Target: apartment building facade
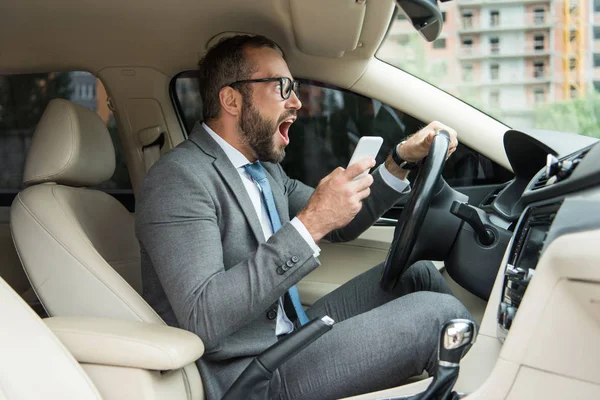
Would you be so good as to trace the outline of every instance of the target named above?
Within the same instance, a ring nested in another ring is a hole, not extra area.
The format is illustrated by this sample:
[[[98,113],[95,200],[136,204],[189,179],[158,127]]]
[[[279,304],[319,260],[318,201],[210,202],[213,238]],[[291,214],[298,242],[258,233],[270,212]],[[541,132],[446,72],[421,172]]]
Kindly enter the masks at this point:
[[[386,54],[398,53],[397,59],[391,62],[434,84],[515,127],[528,128],[533,127],[536,106],[580,96],[597,80],[600,88],[600,17],[592,17],[590,11],[592,7],[600,13],[600,1],[553,0],[456,0],[440,4],[445,17],[444,31],[439,39],[432,43],[406,39],[416,34],[400,12],[382,51]],[[420,65],[418,57],[411,58],[406,46],[421,46],[426,65]],[[436,67],[445,74],[439,74],[427,67],[442,62],[444,67]],[[597,56],[590,52],[592,48],[599,51]],[[591,37],[599,37],[597,46]],[[596,29],[595,21],[599,22]]]

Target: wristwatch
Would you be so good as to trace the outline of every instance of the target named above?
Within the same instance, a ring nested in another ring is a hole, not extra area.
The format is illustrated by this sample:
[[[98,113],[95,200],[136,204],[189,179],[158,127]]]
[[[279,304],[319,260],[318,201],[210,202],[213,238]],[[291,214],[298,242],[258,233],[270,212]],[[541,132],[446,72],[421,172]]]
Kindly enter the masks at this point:
[[[395,163],[401,168],[407,170],[412,170],[417,168],[420,164],[420,162],[410,162],[403,159],[401,157],[398,152],[398,148],[402,146],[402,145],[406,143],[406,139],[399,144],[399,145],[394,147],[392,151],[392,157]]]

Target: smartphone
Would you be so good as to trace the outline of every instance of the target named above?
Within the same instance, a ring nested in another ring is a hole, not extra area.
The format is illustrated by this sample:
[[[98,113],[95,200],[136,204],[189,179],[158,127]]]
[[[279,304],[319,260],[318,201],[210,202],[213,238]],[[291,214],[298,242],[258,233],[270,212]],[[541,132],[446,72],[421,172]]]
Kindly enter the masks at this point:
[[[383,141],[383,137],[371,136],[364,136],[361,137],[349,162],[348,167],[360,160],[366,157],[370,158],[375,159],[382,145]],[[355,178],[355,180],[369,173],[370,170],[367,170]]]

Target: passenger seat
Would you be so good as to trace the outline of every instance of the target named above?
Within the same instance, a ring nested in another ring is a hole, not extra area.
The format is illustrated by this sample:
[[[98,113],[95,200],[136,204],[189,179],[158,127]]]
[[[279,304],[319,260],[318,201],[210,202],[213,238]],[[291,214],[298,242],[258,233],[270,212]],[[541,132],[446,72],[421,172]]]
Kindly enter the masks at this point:
[[[102,119],[94,112],[82,106],[63,99],[54,99],[47,106],[33,136],[24,171],[25,189],[16,196],[11,207],[11,230],[17,252],[33,288],[50,317],[95,317],[166,325],[160,317],[141,297],[142,286],[139,244],[134,231],[134,216],[114,197],[92,188],[111,178],[115,169],[115,152],[110,135]],[[186,387],[189,400],[204,399],[203,386],[196,365],[192,362],[182,369],[182,381]],[[175,378],[164,376],[164,380]]]
[[[0,277],[0,314],[2,318],[2,326],[0,333],[0,400],[33,399],[61,400],[66,399],[94,400],[102,399],[95,386],[75,359],[37,315],[4,280]]]

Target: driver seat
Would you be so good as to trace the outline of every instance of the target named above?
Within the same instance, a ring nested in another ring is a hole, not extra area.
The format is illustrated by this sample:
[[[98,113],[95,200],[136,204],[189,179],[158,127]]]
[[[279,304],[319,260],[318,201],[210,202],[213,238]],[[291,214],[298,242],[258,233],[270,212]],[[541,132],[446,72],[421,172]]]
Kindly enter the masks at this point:
[[[16,196],[11,207],[11,230],[16,249],[33,288],[49,316],[72,316],[95,317],[138,321],[155,324],[166,324],[141,296],[142,286],[140,252],[134,229],[134,216],[112,196],[92,188],[111,178],[115,169],[115,152],[110,135],[102,119],[94,112],[84,107],[63,99],[55,99],[49,103],[35,131],[25,165],[24,180],[26,188]],[[181,370],[189,400],[204,399],[203,386],[196,366],[193,362]]]

